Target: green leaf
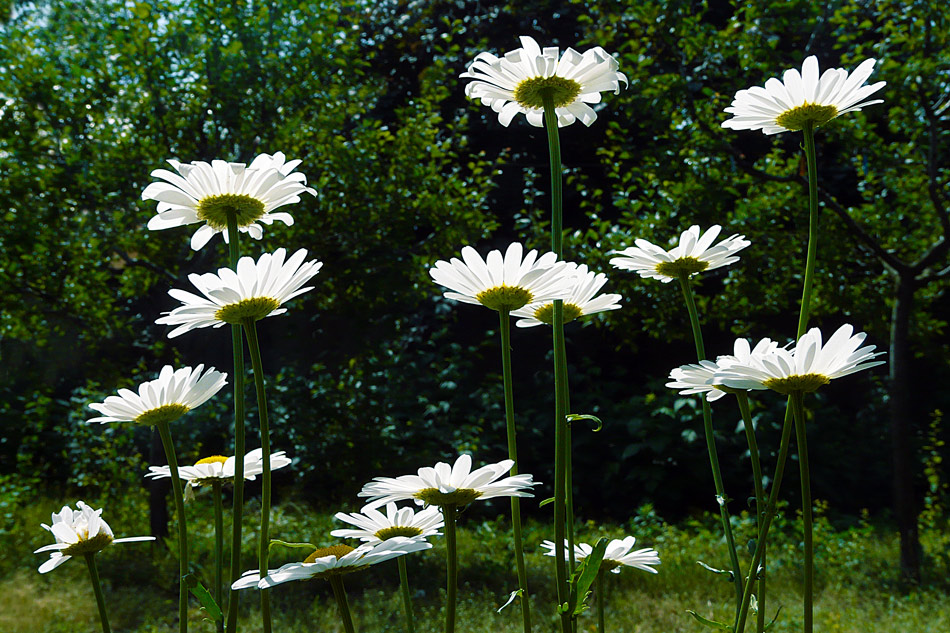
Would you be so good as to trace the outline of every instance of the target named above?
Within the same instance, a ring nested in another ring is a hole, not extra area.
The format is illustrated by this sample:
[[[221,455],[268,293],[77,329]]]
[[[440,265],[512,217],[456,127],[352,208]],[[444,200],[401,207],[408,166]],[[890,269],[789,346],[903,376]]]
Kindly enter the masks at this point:
[[[539,503],[539,508],[554,502],[555,498],[554,497],[550,497],[545,499]]]
[[[769,630],[776,621],[778,618],[781,611],[783,607],[781,605],[776,612],[776,613],[772,620],[764,627],[763,632]]]
[[[732,571],[724,570],[715,568],[710,566],[706,564],[702,561],[697,561],[698,564],[709,571],[715,574],[720,575],[727,576],[727,580],[731,581],[734,579],[734,575]]]
[[[211,595],[194,574],[188,574],[183,577],[184,582],[190,593],[198,599],[203,608],[214,621],[221,621],[223,618],[223,613]]]
[[[575,421],[579,421],[583,420],[592,421],[594,424],[593,432],[599,432],[603,427],[603,422],[598,417],[587,414],[568,414],[566,418],[568,425]]]
[[[309,549],[313,551],[319,548],[309,543],[301,542],[300,543],[294,542],[288,542],[276,539],[271,539],[268,548],[269,552],[276,544],[290,548]]]
[[[691,610],[686,610],[686,612],[693,616],[699,622],[708,627],[720,630],[731,630],[731,626],[727,624],[722,623],[712,620],[706,618]]]
[[[589,589],[599,573],[608,542],[607,538],[600,538],[593,548],[590,555],[585,558],[574,573],[572,579],[571,599],[574,606],[572,615],[576,616],[588,608],[587,600],[590,594]]]

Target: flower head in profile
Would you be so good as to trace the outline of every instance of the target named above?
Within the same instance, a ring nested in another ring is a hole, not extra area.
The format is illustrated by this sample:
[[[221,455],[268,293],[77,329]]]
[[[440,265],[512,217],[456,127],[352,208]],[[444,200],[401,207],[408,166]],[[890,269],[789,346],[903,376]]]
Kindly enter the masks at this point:
[[[210,163],[198,161],[186,164],[173,160],[168,161],[178,174],[161,168],[150,174],[164,182],[152,182],[142,193],[142,199],[158,200],[157,215],[152,217],[148,224],[148,229],[157,230],[204,222],[192,237],[191,248],[198,251],[217,233],[221,233],[228,242],[227,219],[229,213],[235,214],[239,230],[248,233],[253,239],[262,239],[262,229],[259,223],[270,224],[276,220],[292,226],[293,219],[290,213],[273,211],[285,205],[299,201],[301,193],[306,192],[315,195],[315,190],[306,186],[306,176],[292,172],[301,161],[286,161],[282,152],[273,155],[261,154],[248,165],[215,160]]]
[[[567,272],[575,271],[574,283],[569,296],[563,300],[563,322],[567,323],[583,316],[620,308],[621,294],[607,294],[595,296],[608,280],[604,273],[594,273],[585,265],[579,265],[568,262]],[[523,328],[553,323],[553,300],[541,302],[535,302],[513,311],[512,316],[521,317],[515,324]]]
[[[447,298],[471,304],[480,304],[497,311],[512,311],[534,302],[542,302],[568,298],[572,290],[576,268],[569,268],[566,262],[558,262],[556,254],[549,252],[539,257],[536,250],[531,250],[525,255],[523,245],[514,241],[507,249],[504,255],[498,250],[492,250],[485,260],[469,245],[461,250],[462,260],[453,258],[449,261],[440,260],[429,270],[429,274],[436,283],[450,289],[443,294]]]
[[[225,267],[219,269],[217,274],[189,275],[189,279],[203,296],[176,289],[169,290],[169,294],[184,303],[158,319],[155,323],[179,326],[168,334],[170,339],[193,329],[208,327],[222,327],[225,323],[238,324],[284,313],[286,309],[279,306],[313,288],[303,286],[322,268],[322,262],[315,260],[303,262],[308,252],[302,248],[285,261],[286,251],[281,248],[271,254],[266,252],[256,261],[250,257],[242,257],[238,262],[237,271]]]
[[[629,566],[655,574],[659,572],[651,566],[661,564],[657,551],[651,548],[646,548],[632,551],[636,541],[635,537],[629,536],[622,539],[613,539],[607,545],[601,565],[601,569],[610,571],[614,573],[620,573],[621,566]],[[586,543],[574,543],[575,560],[579,562],[587,558],[593,550],[592,546]],[[551,541],[544,540],[541,544],[542,548],[546,549],[545,556],[556,556],[556,545]],[[567,558],[567,543],[564,542],[565,558]]]
[[[501,124],[507,127],[518,113],[524,113],[529,124],[542,128],[544,97],[549,94],[560,128],[579,120],[588,127],[597,119],[596,113],[590,105],[601,102],[601,92],[609,90],[619,94],[621,82],[627,86],[627,78],[618,71],[619,63],[600,46],[580,53],[568,47],[560,57],[558,47],[540,48],[536,41],[527,35],[519,38],[522,46],[499,57],[487,52],[479,53],[467,70],[459,76],[474,80],[465,87],[467,97],[478,99],[497,113]]]
[[[469,455],[461,454],[453,466],[440,461],[435,467],[424,467],[419,469],[416,475],[405,475],[394,478],[378,477],[364,485],[358,496],[370,498],[370,502],[367,507],[377,507],[395,501],[412,500],[419,504],[439,506],[447,505],[464,506],[476,500],[504,496],[531,497],[530,488],[538,483],[533,481],[531,474],[520,474],[500,479],[515,465],[512,460],[506,460],[471,471],[472,461]]]
[[[178,470],[179,478],[187,482],[193,487],[197,487],[217,481],[227,483],[232,483],[235,475],[235,456],[227,457],[216,455],[198,460],[193,466],[180,466]],[[263,451],[259,448],[246,453],[244,460],[244,479],[253,480],[263,472]],[[285,451],[280,451],[271,454],[270,459],[271,470],[277,470],[290,464],[292,460],[286,457]],[[146,478],[154,479],[171,477],[170,466],[150,466]]]
[[[819,66],[816,56],[810,56],[804,61],[801,73],[796,69],[785,70],[782,81],[773,77],[766,82],[764,87],[757,86],[737,92],[731,105],[724,110],[734,117],[722,123],[722,127],[740,130],[761,130],[768,135],[788,131],[801,130],[807,126],[818,127],[839,116],[883,101],[866,99],[885,85],[885,81],[864,86],[877,60],[865,59],[850,75],[844,68],[828,69],[819,77]]]
[[[232,589],[241,589],[253,587],[266,589],[289,581],[319,579],[329,580],[333,576],[337,576],[362,570],[372,565],[413,552],[432,548],[431,544],[424,540],[395,537],[375,544],[367,543],[355,548],[342,544],[316,550],[303,561],[286,564],[275,570],[269,570],[267,576],[261,580],[258,569],[248,571],[232,584]]]
[[[411,506],[398,509],[394,502],[388,502],[385,515],[374,507],[366,506],[358,513],[336,513],[335,518],[358,528],[337,529],[331,532],[332,536],[347,538],[358,538],[367,543],[374,544],[396,537],[423,539],[440,534],[438,530],[444,526],[444,521],[441,513],[437,507],[428,507],[417,512]]]
[[[734,263],[739,259],[736,253],[751,244],[743,235],[735,234],[713,245],[721,230],[721,226],[715,224],[702,234],[698,225],[694,225],[681,234],[678,245],[668,251],[643,239],[635,239],[636,246],[619,251],[612,251],[619,256],[611,259],[610,263],[617,268],[636,271],[641,277],[657,279],[665,283],[679,278],[684,275],[688,277],[703,271],[711,270]]]
[[[117,395],[107,397],[104,402],[91,404],[89,408],[99,412],[102,416],[89,419],[87,423],[132,422],[145,425],[152,425],[172,422],[208,400],[227,384],[227,375],[212,368],[203,373],[203,364],[194,368],[186,367],[175,370],[167,364],[162,369],[157,379],[143,383],[139,386],[138,393],[127,389],[119,389]]]
[[[52,513],[52,525],[40,524],[54,536],[56,543],[38,548],[34,553],[51,551],[50,558],[39,567],[39,573],[48,573],[74,556],[94,554],[114,543],[138,542],[155,540],[154,536],[128,537],[115,539],[111,528],[101,517],[102,509],[95,510],[82,501],[77,501],[77,510],[71,509],[68,505],[63,507],[59,513]]]
[[[672,381],[664,385],[674,389],[680,389],[679,394],[688,395],[705,393],[707,401],[712,402],[717,400],[734,390],[724,385],[712,384],[714,377],[719,370],[734,364],[739,364],[752,362],[752,356],[759,357],[772,353],[777,347],[777,343],[767,338],[763,339],[752,349],[745,338],[735,340],[734,349],[734,355],[722,355],[715,361],[703,360],[696,364],[687,364],[671,370],[669,377]]]
[[[872,367],[880,365],[884,362],[871,360],[884,352],[874,352],[875,345],[862,346],[866,336],[865,332],[854,334],[852,325],[846,324],[838,329],[827,342],[823,344],[821,330],[813,328],[804,334],[793,349],[777,347],[760,356],[752,356],[743,362],[733,362],[720,367],[713,379],[713,384],[720,384],[733,389],[758,390],[770,389],[785,394],[812,392],[835,379]]]

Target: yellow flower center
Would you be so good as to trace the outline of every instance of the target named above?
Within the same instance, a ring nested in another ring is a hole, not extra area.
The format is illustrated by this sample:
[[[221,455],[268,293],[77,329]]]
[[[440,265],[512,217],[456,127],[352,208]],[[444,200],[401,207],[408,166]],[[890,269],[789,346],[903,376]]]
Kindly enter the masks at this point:
[[[215,230],[226,230],[228,213],[232,213],[236,216],[238,227],[246,227],[264,215],[264,203],[257,199],[243,194],[219,194],[202,198],[197,204],[197,215],[199,219],[204,221]]]
[[[690,276],[708,269],[709,263],[692,256],[688,256],[679,258],[671,262],[661,262],[656,265],[655,270],[661,275],[673,278],[678,278],[682,275]]]
[[[198,460],[195,464],[196,466],[205,464],[222,463],[227,462],[227,457],[219,455],[214,455]]]
[[[394,526],[381,529],[375,533],[375,536],[382,541],[384,541],[398,536],[409,537],[419,536],[424,532],[420,529],[415,527],[405,526]]]
[[[543,98],[546,93],[552,96],[554,107],[564,107],[574,102],[581,92],[582,86],[577,81],[556,76],[546,78],[538,77],[523,80],[517,84],[513,92],[515,101],[526,108],[536,109],[543,108]]]
[[[549,325],[553,325],[554,315],[554,307],[553,303],[548,303],[535,310],[534,317],[538,320]],[[568,323],[578,318],[583,315],[582,309],[575,304],[569,303],[563,303],[563,323]]]
[[[163,405],[146,411],[136,417],[133,422],[147,426],[151,426],[162,423],[169,423],[177,419],[189,411],[188,407],[182,404],[175,403]]]
[[[510,311],[520,308],[529,303],[533,297],[532,293],[527,289],[517,286],[513,286],[501,285],[488,289],[477,294],[475,298],[482,304],[491,309],[498,311],[506,310]]]
[[[800,393],[806,393],[815,391],[820,387],[830,382],[830,378],[824,375],[812,373],[813,374],[794,375],[783,378],[775,378],[764,381],[763,385],[775,391],[786,395],[797,392]]]
[[[317,558],[321,558],[329,556],[333,556],[339,559],[352,552],[355,548],[349,546],[344,544],[340,544],[332,546],[317,549],[304,560],[305,563],[313,563]]]
[[[797,131],[802,129],[810,122],[815,128],[826,123],[838,115],[837,107],[833,105],[823,105],[806,103],[802,105],[786,111],[779,115],[776,119],[776,124],[789,130]]]
[[[472,489],[458,489],[450,493],[444,493],[435,488],[427,488],[421,490],[413,495],[417,499],[422,500],[425,504],[438,506],[451,505],[459,507],[467,505],[482,496],[482,492]]]
[[[268,297],[256,297],[254,298],[244,299],[236,303],[229,304],[222,307],[215,313],[215,319],[232,324],[241,324],[243,320],[248,320],[254,321],[262,319],[275,310],[280,306],[280,302],[275,299]]]
[[[76,543],[61,551],[64,556],[77,556],[99,552],[107,546],[113,541],[113,537],[106,532],[102,532],[91,538],[82,538]]]

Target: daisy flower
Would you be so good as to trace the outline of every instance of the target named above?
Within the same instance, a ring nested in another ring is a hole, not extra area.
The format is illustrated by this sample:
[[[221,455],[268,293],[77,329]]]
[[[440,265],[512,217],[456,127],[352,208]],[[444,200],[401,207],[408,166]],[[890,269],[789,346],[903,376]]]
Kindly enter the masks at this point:
[[[818,328],[813,328],[801,337],[793,349],[775,348],[760,356],[753,356],[743,362],[729,363],[716,372],[712,382],[736,389],[762,390],[771,389],[783,394],[811,392],[835,379],[884,363],[871,360],[884,352],[874,353],[875,345],[862,346],[866,336],[865,332],[854,334],[852,325],[846,324],[840,327],[823,346],[822,335]]]
[[[197,487],[217,481],[228,483],[233,482],[235,458],[234,456],[227,457],[216,455],[198,460],[194,466],[179,466],[179,478],[189,483],[193,487]],[[262,449],[258,448],[247,453],[244,459],[244,480],[255,480],[257,475],[263,473],[263,456]],[[270,454],[271,470],[282,468],[290,464],[292,460],[286,457],[284,450]],[[149,473],[144,477],[154,479],[171,477],[170,466],[149,466]]]
[[[150,230],[159,230],[201,222],[205,223],[192,235],[191,248],[198,251],[217,233],[222,233],[227,243],[227,213],[232,212],[236,214],[239,230],[247,233],[254,239],[262,239],[262,229],[259,223],[270,224],[276,220],[291,226],[294,222],[290,213],[273,211],[287,204],[299,202],[301,193],[306,192],[316,196],[315,190],[306,186],[306,178],[302,173],[291,173],[301,160],[286,161],[282,152],[273,155],[262,154],[255,158],[250,165],[214,160],[211,164],[199,161],[183,164],[175,160],[167,161],[178,173],[162,169],[152,171],[151,176],[165,181],[151,183],[142,193],[143,200],[158,200],[157,215],[152,217],[147,225]]]
[[[39,573],[47,573],[64,563],[72,557],[97,553],[111,544],[118,543],[138,542],[155,540],[154,536],[128,537],[115,539],[111,528],[101,517],[102,509],[95,510],[82,501],[77,501],[77,510],[71,509],[68,505],[63,507],[60,512],[52,514],[52,525],[40,524],[43,528],[49,531],[56,539],[56,543],[38,548],[34,553],[51,551],[50,558],[39,567]]]
[[[600,569],[611,571],[613,573],[620,573],[620,566],[628,566],[656,574],[657,570],[650,566],[661,564],[657,551],[651,548],[647,548],[631,551],[636,541],[635,537],[629,536],[623,539],[614,539],[608,543]],[[593,547],[586,543],[574,543],[575,560],[579,562],[585,559],[591,554]],[[545,556],[555,556],[555,543],[546,540],[541,543],[542,548],[546,549]],[[567,543],[564,542],[565,558],[567,558]]]
[[[620,269],[635,270],[642,278],[654,278],[666,283],[679,278],[680,274],[690,276],[697,273],[722,267],[738,261],[737,252],[751,244],[743,235],[735,234],[721,241],[714,246],[712,244],[721,231],[721,226],[715,224],[702,234],[697,224],[682,233],[678,245],[669,251],[642,239],[635,240],[636,246],[620,251],[612,251],[620,256],[610,260],[611,264]]]
[[[817,127],[845,113],[860,110],[865,106],[882,103],[882,100],[865,100],[885,85],[884,81],[864,86],[877,60],[871,59],[864,60],[850,75],[844,68],[828,69],[819,77],[819,66],[816,56],[810,56],[804,60],[801,73],[796,69],[785,70],[783,81],[773,77],[766,82],[764,87],[757,86],[737,92],[731,105],[724,110],[734,117],[722,123],[722,127],[740,130],[761,130],[768,135],[789,131],[800,130],[809,125]]]
[[[204,366],[186,367],[174,370],[169,364],[162,368],[158,378],[141,384],[137,393],[127,389],[118,389],[118,395],[107,397],[104,402],[87,405],[103,415],[88,420],[87,423],[132,422],[145,425],[154,425],[174,421],[192,409],[203,404],[227,384],[227,374],[217,371],[213,367],[202,373]]]
[[[518,113],[524,113],[528,123],[536,127],[543,127],[543,94],[551,94],[559,127],[568,126],[578,119],[588,127],[597,119],[596,113],[590,105],[601,102],[601,92],[610,90],[618,95],[621,81],[626,87],[628,79],[618,71],[619,63],[601,47],[592,48],[582,54],[569,47],[560,57],[558,47],[546,47],[542,50],[534,39],[524,35],[520,39],[522,47],[506,53],[500,58],[488,52],[479,53],[468,69],[460,77],[474,80],[466,86],[465,92],[469,98],[478,99],[497,113],[501,124],[507,127]]]
[[[429,274],[436,283],[450,289],[443,294],[447,298],[471,304],[480,304],[497,311],[512,311],[534,302],[550,301],[569,298],[573,283],[574,269],[568,268],[567,262],[557,262],[557,255],[550,251],[539,258],[536,250],[531,250],[525,256],[523,246],[515,241],[507,249],[504,255],[498,250],[492,250],[485,260],[469,245],[461,250],[462,260],[453,257],[449,262],[440,260],[429,270]]]
[[[664,386],[680,390],[680,395],[688,395],[705,393],[708,402],[712,402],[722,397],[733,390],[723,385],[712,384],[712,380],[719,370],[732,364],[740,364],[750,362],[753,356],[758,357],[769,354],[777,348],[777,344],[769,339],[763,339],[752,349],[745,338],[735,340],[734,349],[734,355],[722,355],[715,361],[704,360],[696,364],[687,364],[671,370],[669,377],[671,381]]]
[[[375,508],[393,501],[414,500],[417,504],[440,506],[447,505],[464,506],[476,500],[502,496],[531,497],[530,487],[537,485],[530,474],[521,474],[498,480],[515,464],[511,459],[484,466],[474,471],[471,470],[472,462],[470,454],[461,454],[453,466],[440,461],[435,467],[421,467],[416,475],[405,475],[394,478],[378,477],[366,484],[357,496],[370,498],[368,506]]]
[[[225,267],[219,269],[217,274],[189,275],[189,279],[203,296],[176,289],[169,290],[169,294],[184,304],[157,319],[156,323],[178,326],[167,335],[172,338],[193,329],[208,327],[222,327],[225,323],[240,324],[248,320],[254,321],[286,312],[280,305],[313,288],[302,286],[318,273],[323,264],[315,259],[305,263],[306,249],[300,249],[285,261],[286,251],[282,247],[272,254],[264,253],[256,262],[250,257],[242,257],[238,262],[237,271]]]
[[[410,553],[431,548],[431,544],[423,540],[395,537],[375,544],[367,543],[355,548],[343,544],[315,550],[304,561],[286,564],[275,570],[269,570],[267,575],[262,580],[257,569],[247,571],[236,581],[232,584],[232,589],[241,589],[253,587],[267,589],[279,584],[296,580],[324,579],[329,580],[333,577],[362,570],[366,567]]]
[[[424,539],[430,536],[440,535],[438,530],[444,526],[443,516],[437,507],[429,507],[416,512],[412,507],[397,509],[395,502],[386,503],[386,515],[373,507],[365,506],[360,513],[337,513],[334,518],[354,526],[359,529],[340,529],[330,532],[332,536],[347,538],[358,538],[367,543],[374,544],[396,537]]]
[[[563,302],[564,324],[582,316],[620,308],[621,294],[606,294],[594,297],[607,281],[606,274],[590,272],[587,266],[568,263],[565,270],[569,273],[575,270],[574,284],[570,294]],[[533,303],[513,311],[511,316],[522,317],[515,324],[523,328],[553,323],[553,301]]]

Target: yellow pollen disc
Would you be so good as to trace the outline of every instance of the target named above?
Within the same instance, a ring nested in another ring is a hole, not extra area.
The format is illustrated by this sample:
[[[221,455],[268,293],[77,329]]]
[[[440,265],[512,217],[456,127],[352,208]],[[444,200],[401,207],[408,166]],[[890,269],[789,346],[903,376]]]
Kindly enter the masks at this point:
[[[176,403],[164,405],[151,409],[142,413],[133,420],[134,423],[150,426],[158,424],[172,422],[188,412],[189,408],[185,405]]]
[[[662,275],[673,278],[678,278],[684,274],[688,276],[704,271],[708,268],[709,263],[694,257],[689,256],[687,257],[682,257],[671,262],[661,262],[656,265],[656,272]]]
[[[198,460],[195,464],[195,466],[206,464],[219,463],[223,463],[227,461],[227,457],[219,455],[214,455]]]
[[[472,489],[458,489],[450,493],[444,493],[435,488],[426,488],[414,494],[415,498],[422,500],[425,504],[438,506],[451,505],[459,507],[467,505],[482,496],[482,492]]]
[[[518,309],[531,302],[533,295],[529,290],[518,286],[512,286],[502,285],[488,289],[477,294],[475,297],[480,303],[491,309],[498,311],[507,310],[509,311]]]
[[[100,533],[91,538],[84,538],[60,552],[67,556],[78,556],[97,552],[102,550],[112,542],[113,537],[106,533]]]
[[[546,78],[538,77],[523,80],[517,84],[513,92],[515,101],[526,108],[537,109],[543,108],[543,97],[546,93],[551,95],[555,107],[563,107],[573,103],[581,93],[582,88],[581,84],[574,80],[556,76]]]
[[[204,197],[197,204],[197,215],[199,219],[204,221],[214,229],[223,231],[227,229],[227,218],[229,212],[235,214],[239,227],[246,227],[264,215],[264,203],[257,199],[243,194],[220,194]]]
[[[776,117],[776,124],[788,130],[802,130],[809,122],[815,127],[820,126],[839,115],[836,105],[822,105],[806,103],[802,105],[786,111]]]
[[[419,528],[407,526],[394,526],[390,527],[384,528],[374,534],[377,538],[383,541],[399,536],[408,537],[412,537],[421,535],[424,532]]]
[[[247,319],[254,321],[262,319],[275,310],[280,306],[280,302],[275,299],[268,297],[256,297],[254,298],[244,299],[236,303],[229,304],[220,308],[215,314],[215,319],[232,324],[240,324]]]
[[[553,325],[554,315],[554,309],[553,302],[542,306],[535,311],[534,318],[549,325]],[[568,323],[578,318],[583,315],[583,311],[576,304],[568,303],[563,303],[563,323]]]
[[[344,556],[352,552],[355,548],[343,544],[339,544],[333,546],[317,549],[304,560],[305,563],[313,563],[318,558],[322,558],[328,556],[335,556],[338,560]]]
[[[602,561],[601,567],[600,569],[604,571],[609,571],[621,566],[623,564],[618,561],[611,559],[604,558]]]
[[[783,378],[774,378],[763,382],[764,386],[777,392],[787,395],[793,393],[806,393],[815,391],[820,387],[829,383],[831,379],[823,374],[813,374],[794,375]]]

